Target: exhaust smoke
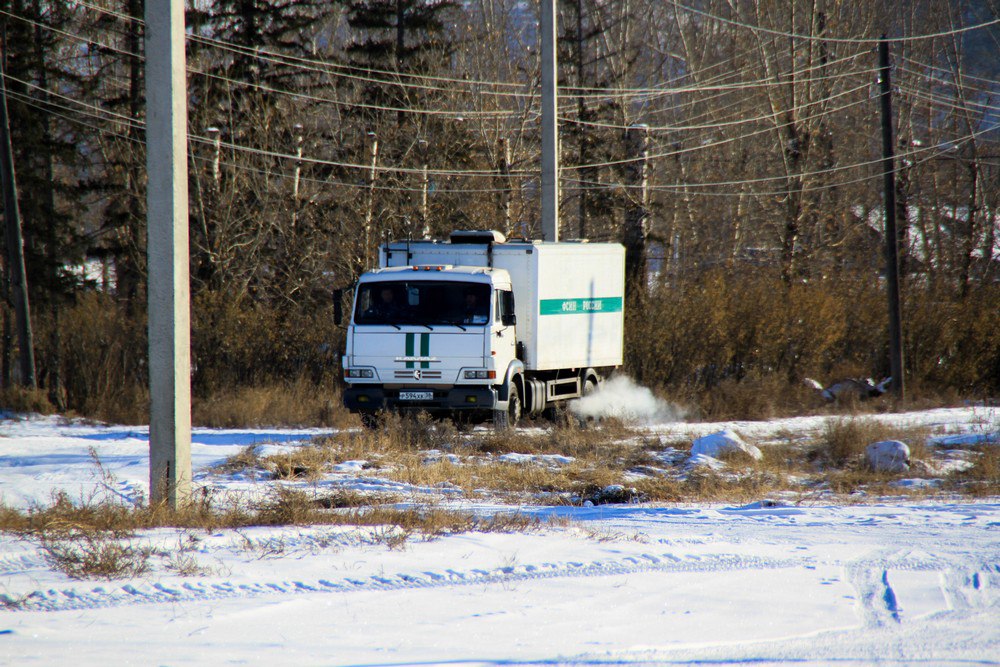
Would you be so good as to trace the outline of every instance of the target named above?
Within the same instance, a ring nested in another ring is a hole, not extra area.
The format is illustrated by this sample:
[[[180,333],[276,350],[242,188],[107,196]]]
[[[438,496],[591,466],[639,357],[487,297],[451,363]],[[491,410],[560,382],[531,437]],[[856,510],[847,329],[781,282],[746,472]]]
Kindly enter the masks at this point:
[[[571,413],[580,418],[616,418],[623,421],[645,423],[649,424],[680,421],[685,417],[685,411],[681,408],[655,396],[650,389],[638,385],[628,376],[618,375],[604,382],[594,394],[572,401],[568,406]]]

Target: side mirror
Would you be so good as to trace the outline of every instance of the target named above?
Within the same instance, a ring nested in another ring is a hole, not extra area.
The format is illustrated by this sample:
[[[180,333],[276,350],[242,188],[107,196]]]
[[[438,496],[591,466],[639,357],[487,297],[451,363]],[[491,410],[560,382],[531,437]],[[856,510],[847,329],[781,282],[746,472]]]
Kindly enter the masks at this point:
[[[335,289],[333,292],[334,318],[334,323],[339,327],[343,321],[343,309],[342,305],[343,293],[343,289]]]

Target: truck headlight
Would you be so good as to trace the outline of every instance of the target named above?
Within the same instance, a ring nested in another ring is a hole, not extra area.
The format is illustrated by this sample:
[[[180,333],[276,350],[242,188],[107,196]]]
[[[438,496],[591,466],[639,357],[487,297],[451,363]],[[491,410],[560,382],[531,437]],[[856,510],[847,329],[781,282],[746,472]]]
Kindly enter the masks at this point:
[[[345,373],[346,377],[351,378],[374,378],[374,371],[371,369],[361,369],[353,368],[351,369],[346,369]]]
[[[464,379],[495,379],[496,375],[496,370],[466,370],[464,373]]]

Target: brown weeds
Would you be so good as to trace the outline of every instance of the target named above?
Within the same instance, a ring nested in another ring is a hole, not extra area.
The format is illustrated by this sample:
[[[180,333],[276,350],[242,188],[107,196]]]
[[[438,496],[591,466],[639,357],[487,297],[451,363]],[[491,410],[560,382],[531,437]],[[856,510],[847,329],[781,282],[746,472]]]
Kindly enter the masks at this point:
[[[261,386],[243,387],[217,391],[207,398],[195,398],[192,405],[192,422],[197,425],[221,428],[280,426],[310,426],[343,427],[353,424],[353,418],[342,406],[339,390],[332,387],[315,384],[303,376],[291,382]]]

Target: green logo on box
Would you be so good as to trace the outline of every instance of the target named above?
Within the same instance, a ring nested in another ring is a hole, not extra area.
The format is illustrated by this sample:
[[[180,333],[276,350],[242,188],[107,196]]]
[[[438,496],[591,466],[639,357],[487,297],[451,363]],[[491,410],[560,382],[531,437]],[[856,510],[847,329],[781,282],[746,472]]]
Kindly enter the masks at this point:
[[[604,298],[576,299],[544,299],[540,301],[540,315],[588,314],[621,312],[623,307],[623,297],[606,297]]]

